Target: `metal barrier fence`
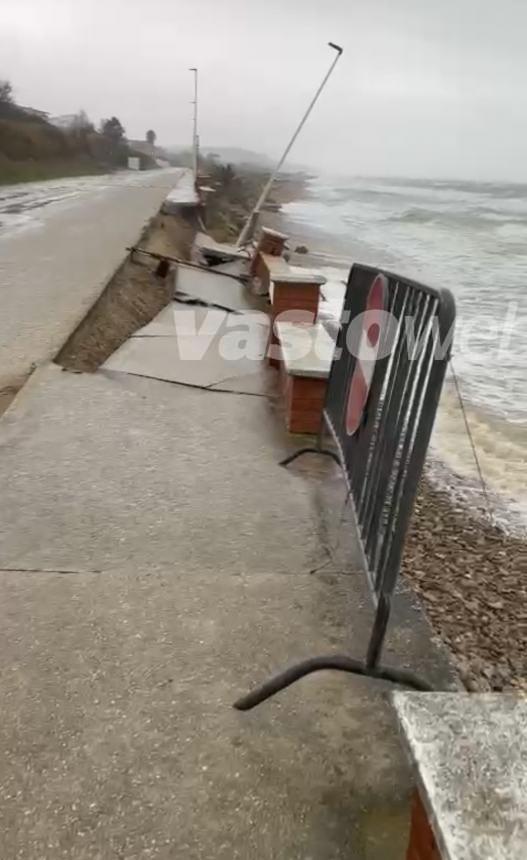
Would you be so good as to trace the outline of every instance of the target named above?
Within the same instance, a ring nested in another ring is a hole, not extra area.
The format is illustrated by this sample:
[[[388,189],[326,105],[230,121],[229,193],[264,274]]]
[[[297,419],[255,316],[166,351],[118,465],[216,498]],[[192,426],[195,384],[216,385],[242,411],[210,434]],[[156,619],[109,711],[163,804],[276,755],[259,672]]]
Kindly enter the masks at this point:
[[[341,465],[346,480],[366,572],[376,607],[376,612],[365,661],[356,661],[344,655],[314,658],[292,667],[234,704],[239,709],[249,709],[301,677],[319,669],[337,669],[387,680],[418,689],[429,689],[428,685],[408,672],[380,667],[379,662],[390,614],[392,597],[397,581],[407,528],[424,462],[451,348],[455,316],[455,302],[449,291],[433,289],[410,280],[363,265],[354,265],[349,277],[323,413],[323,424],[316,448],[303,448],[281,463],[285,466],[307,451],[329,455]],[[335,449],[323,448],[323,438],[329,434]]]

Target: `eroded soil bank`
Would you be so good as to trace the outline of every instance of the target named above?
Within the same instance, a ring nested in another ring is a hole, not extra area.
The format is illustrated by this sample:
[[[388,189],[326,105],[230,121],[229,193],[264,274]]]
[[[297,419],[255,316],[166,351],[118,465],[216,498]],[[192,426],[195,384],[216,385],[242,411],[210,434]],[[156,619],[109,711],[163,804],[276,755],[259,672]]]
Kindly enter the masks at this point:
[[[171,299],[171,279],[156,276],[157,261],[142,255],[128,253],[125,260],[111,279],[99,298],[56,356],[55,362],[71,371],[93,372],[126,340],[138,329],[147,324]],[[147,225],[137,245],[152,252],[164,254],[182,259],[189,259],[196,226],[194,214],[174,216],[158,214]]]

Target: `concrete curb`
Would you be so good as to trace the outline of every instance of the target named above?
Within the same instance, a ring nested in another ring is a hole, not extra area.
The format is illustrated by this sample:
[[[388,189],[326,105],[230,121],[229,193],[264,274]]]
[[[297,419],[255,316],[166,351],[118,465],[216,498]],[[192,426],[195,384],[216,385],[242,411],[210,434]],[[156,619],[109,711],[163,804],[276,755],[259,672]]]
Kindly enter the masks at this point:
[[[60,369],[50,361],[34,367],[25,381],[15,395],[12,401],[4,412],[0,416],[0,431],[4,421],[17,417],[16,413],[23,407],[27,398],[31,396],[34,388],[39,384],[40,378],[48,372],[50,367],[53,366],[60,370]]]

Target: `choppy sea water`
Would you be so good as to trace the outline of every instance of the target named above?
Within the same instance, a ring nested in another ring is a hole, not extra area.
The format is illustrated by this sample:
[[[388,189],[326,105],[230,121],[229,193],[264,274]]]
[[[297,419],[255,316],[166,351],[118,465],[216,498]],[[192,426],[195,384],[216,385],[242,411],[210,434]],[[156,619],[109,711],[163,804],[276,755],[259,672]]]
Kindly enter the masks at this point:
[[[505,512],[511,528],[524,530],[527,525],[527,185],[488,183],[382,179],[319,178],[311,183],[310,197],[284,205],[282,213],[297,235],[305,235],[308,246],[311,238],[326,251],[320,258],[329,281],[325,288],[326,311],[339,318],[350,261],[359,261],[386,268],[437,287],[448,287],[457,299],[457,320],[453,359],[485,483]],[[467,493],[478,484],[478,474],[451,373],[447,379],[433,437],[432,450],[467,485]]]

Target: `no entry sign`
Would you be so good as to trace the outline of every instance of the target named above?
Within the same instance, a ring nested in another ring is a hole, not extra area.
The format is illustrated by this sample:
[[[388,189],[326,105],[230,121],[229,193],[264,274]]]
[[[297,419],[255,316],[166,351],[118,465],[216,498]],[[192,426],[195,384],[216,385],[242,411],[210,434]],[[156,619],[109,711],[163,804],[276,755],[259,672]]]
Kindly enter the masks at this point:
[[[378,274],[374,279],[368,295],[365,310],[362,316],[362,328],[355,367],[350,384],[347,403],[345,425],[348,436],[353,435],[360,426],[375,368],[375,364],[379,350],[382,327],[388,289],[388,282],[384,275]]]

